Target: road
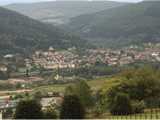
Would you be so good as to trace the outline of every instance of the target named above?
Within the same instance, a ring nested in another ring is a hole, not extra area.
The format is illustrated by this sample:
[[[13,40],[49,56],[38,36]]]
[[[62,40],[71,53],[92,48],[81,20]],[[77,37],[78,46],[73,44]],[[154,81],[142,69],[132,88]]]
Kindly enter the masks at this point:
[[[2,96],[12,94],[18,93],[31,92],[33,90],[29,89],[24,89],[20,90],[10,91],[0,91],[0,96]]]

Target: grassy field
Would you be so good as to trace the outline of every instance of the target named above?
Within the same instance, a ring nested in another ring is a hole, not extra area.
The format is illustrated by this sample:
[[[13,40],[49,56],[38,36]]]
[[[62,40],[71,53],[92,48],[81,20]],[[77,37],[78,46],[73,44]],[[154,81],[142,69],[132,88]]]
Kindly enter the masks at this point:
[[[70,85],[75,84],[73,83],[67,83],[69,84],[64,84],[54,85],[50,85],[38,87],[33,90],[34,91],[51,92],[51,91],[54,92],[52,91],[57,92],[64,92],[65,88]],[[102,88],[102,87],[106,82],[107,84],[107,81],[111,78],[97,78],[99,79],[91,80],[87,81],[88,85],[90,86],[92,90],[97,90],[101,88]]]
[[[31,89],[30,90],[34,92],[39,91],[43,92],[41,93],[52,92],[64,92],[66,87],[70,85],[72,85],[75,83],[67,83],[65,84],[57,84],[42,86]],[[93,91],[94,91],[98,90],[102,88],[102,86],[107,85],[109,86],[111,83],[109,82],[113,81],[111,79],[113,78],[100,77],[102,78],[98,78],[93,80],[88,80],[86,81]],[[0,92],[1,96],[3,92],[3,95],[11,95],[15,93],[15,94],[20,92],[18,91],[20,90],[16,90],[12,91],[14,90],[8,91],[3,91],[5,90],[1,91]],[[0,83],[2,83],[1,81]]]

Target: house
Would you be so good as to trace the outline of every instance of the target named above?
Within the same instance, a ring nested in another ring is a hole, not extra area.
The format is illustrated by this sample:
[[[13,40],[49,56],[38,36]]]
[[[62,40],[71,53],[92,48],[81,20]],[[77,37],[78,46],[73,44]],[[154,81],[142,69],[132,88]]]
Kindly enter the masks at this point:
[[[0,67],[0,71],[3,72],[7,72],[8,69],[6,65],[1,64]]]
[[[116,57],[115,57],[108,59],[107,62],[109,66],[113,66],[118,64],[118,58]]]
[[[130,56],[126,56],[128,57],[123,57],[119,60],[119,64],[122,65],[124,65],[129,64],[134,62],[133,58]]]
[[[154,52],[151,54],[154,58],[155,57],[159,56],[159,52]]]
[[[19,101],[20,100],[12,100],[11,101],[10,96],[3,96],[1,97],[0,98],[0,111],[10,108],[12,108],[12,109],[16,107],[16,106]]]
[[[42,109],[44,109],[50,105],[50,104],[54,104],[60,106],[63,100],[63,97],[44,97],[46,98],[42,98],[41,101]]]
[[[4,58],[9,59],[13,58],[15,56],[11,54],[8,54],[4,56]]]

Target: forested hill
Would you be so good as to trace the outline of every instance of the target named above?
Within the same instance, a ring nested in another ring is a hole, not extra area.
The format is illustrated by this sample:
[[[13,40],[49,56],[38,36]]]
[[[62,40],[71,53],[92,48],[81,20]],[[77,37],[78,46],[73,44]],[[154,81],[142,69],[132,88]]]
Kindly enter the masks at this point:
[[[40,2],[36,3],[24,4],[12,4],[5,6],[7,8],[13,10],[30,17],[41,21],[44,22],[55,24],[62,24],[70,21],[71,18],[74,17],[84,14],[87,14],[96,12],[120,6],[127,4],[125,3],[109,1],[91,1],[93,2],[87,1],[64,1],[58,0],[58,1]]]
[[[92,14],[83,15],[73,18],[70,23],[67,27],[67,29],[70,28],[70,30],[77,33],[84,37],[86,37],[97,42],[102,44],[107,43],[104,45],[109,46],[115,46],[113,47],[134,44],[140,44],[144,42],[160,42],[160,2],[158,1],[149,1],[146,2],[143,2],[135,4],[131,4],[115,8],[108,10],[106,10]]]
[[[28,53],[33,50],[38,49],[45,49],[49,47],[49,46],[53,46],[55,48],[59,49],[63,49],[75,46],[76,47],[84,48],[88,45],[86,41],[72,35],[69,35],[64,32],[53,26],[44,24],[35,20],[31,19],[27,17],[12,11],[8,10],[4,8],[0,7],[0,54],[13,53],[21,52],[22,53]]]

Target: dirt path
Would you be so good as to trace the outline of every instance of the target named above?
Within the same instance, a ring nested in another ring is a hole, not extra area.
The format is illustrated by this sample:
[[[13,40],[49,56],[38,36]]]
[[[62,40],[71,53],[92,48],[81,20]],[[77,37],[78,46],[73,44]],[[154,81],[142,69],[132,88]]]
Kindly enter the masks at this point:
[[[10,91],[0,91],[0,96],[2,96],[12,94],[18,93],[31,92],[33,90],[29,89],[24,89],[20,90]]]

